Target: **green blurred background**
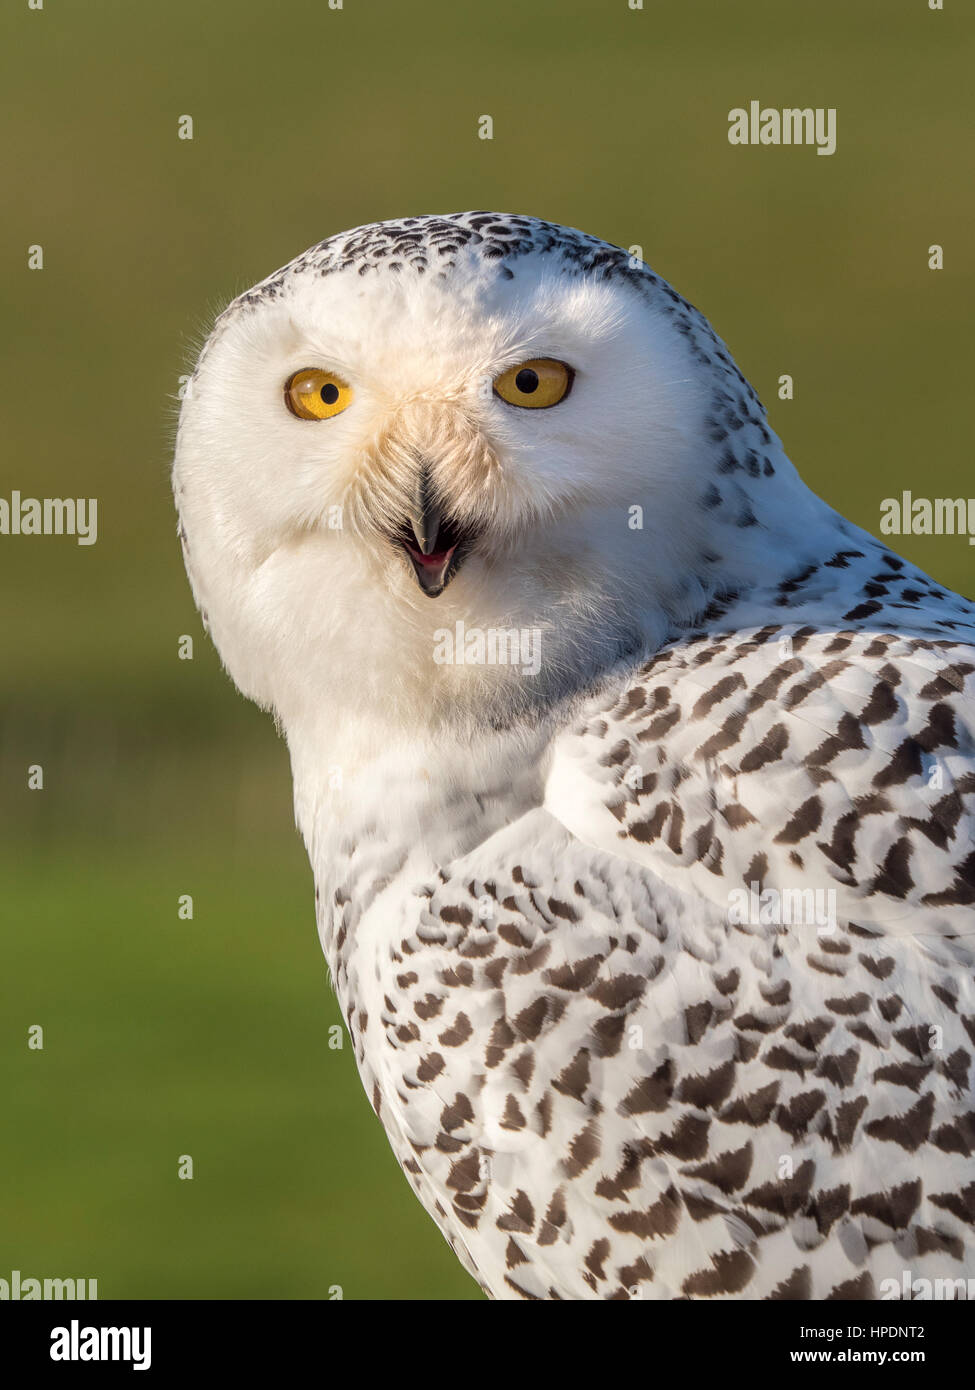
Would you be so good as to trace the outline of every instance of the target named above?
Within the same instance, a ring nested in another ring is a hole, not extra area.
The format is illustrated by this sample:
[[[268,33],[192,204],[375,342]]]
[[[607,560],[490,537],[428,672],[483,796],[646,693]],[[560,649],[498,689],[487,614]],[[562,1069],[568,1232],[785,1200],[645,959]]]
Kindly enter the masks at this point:
[[[0,276],[4,397],[1,494],[99,497],[99,539],[0,537],[0,1089],[0,1275],[97,1277],[101,1297],[297,1297],[466,1298],[479,1296],[401,1177],[359,1086],[351,1051],[327,1046],[338,1015],[315,934],[311,877],[292,823],[288,758],[269,721],[236,696],[202,634],[182,570],[167,479],[178,385],[215,311],[241,290],[329,233],[378,218],[473,208],[529,212],[632,246],[709,316],[762,396],[791,456],[814,488],[861,525],[877,531],[881,498],[907,488],[928,496],[968,495],[970,483],[972,148],[962,111],[973,68],[973,18],[959,2],[933,13],[924,1],[647,0],[641,12],[621,0],[410,0],[347,0],[339,12],[319,0],[174,0],[154,4],[10,0],[0,20],[5,210]],[[768,106],[836,106],[838,149],[730,147],[727,112],[754,99]],[[945,583],[969,592],[973,552],[962,538],[915,538],[897,547]],[[795,400],[777,400],[779,374],[795,376]],[[27,766],[44,765],[44,791],[27,790]],[[945,246],[945,270],[927,269],[929,244]],[[179,635],[195,637],[195,660],[177,660]],[[479,115],[494,116],[494,141],[477,139]],[[44,1051],[26,1048],[31,1024],[45,1027]],[[179,1155],[193,1155],[194,1181],[177,1179]],[[26,269],[31,244],[44,246],[44,270]],[[194,920],[178,920],[177,898],[193,895]],[[193,142],[176,138],[182,114],[194,117]]]

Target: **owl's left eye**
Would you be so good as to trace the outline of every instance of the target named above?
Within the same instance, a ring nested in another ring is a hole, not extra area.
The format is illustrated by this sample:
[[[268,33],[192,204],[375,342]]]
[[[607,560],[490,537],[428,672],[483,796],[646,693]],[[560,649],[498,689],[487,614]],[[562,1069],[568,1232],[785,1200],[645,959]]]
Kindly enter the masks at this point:
[[[568,394],[573,378],[573,372],[566,364],[554,359],[532,359],[509,369],[497,377],[493,383],[495,393],[509,404],[526,408],[547,408],[559,403]]]
[[[345,410],[354,398],[352,388],[333,372],[316,368],[298,370],[285,382],[284,397],[289,410],[300,419],[311,420],[322,420],[331,418]]]

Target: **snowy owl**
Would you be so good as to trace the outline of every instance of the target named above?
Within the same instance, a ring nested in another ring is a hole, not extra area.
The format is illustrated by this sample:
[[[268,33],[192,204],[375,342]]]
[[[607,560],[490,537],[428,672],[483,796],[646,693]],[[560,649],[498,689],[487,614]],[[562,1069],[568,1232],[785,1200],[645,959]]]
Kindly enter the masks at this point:
[[[911,1281],[975,1277],[975,1105],[975,609],[841,517],[800,481],[753,390],[703,316],[637,258],[601,239],[530,217],[474,212],[382,222],[330,237],[239,297],[215,322],[182,409],[173,475],[186,567],[205,624],[240,691],[274,713],[291,751],[296,816],[315,874],[319,932],[367,1094],[410,1183],[466,1268],[494,1298],[889,1298]]]

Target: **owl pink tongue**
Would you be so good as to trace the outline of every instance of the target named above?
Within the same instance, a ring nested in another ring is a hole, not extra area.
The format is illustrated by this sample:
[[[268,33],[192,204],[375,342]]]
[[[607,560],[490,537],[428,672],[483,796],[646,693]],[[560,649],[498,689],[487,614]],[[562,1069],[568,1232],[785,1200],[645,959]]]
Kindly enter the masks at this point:
[[[456,544],[443,551],[436,551],[426,555],[411,546],[406,546],[415,562],[424,568],[434,569],[443,567],[448,563],[456,548]]]
[[[465,537],[462,531],[448,519],[443,518],[436,508],[423,505],[418,516],[411,517],[400,533],[399,538],[410,559],[414,573],[421,590],[431,598],[437,597],[443,590],[464,552],[463,545]]]

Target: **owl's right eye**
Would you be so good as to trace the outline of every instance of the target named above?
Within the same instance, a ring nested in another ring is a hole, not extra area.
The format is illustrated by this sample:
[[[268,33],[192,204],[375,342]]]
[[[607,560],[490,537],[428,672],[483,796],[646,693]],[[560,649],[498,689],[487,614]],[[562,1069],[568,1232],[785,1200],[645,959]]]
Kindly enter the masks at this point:
[[[343,412],[351,403],[353,396],[352,388],[333,372],[316,368],[298,370],[286,381],[284,391],[285,403],[290,411],[300,419],[309,420],[322,420],[331,418]]]

